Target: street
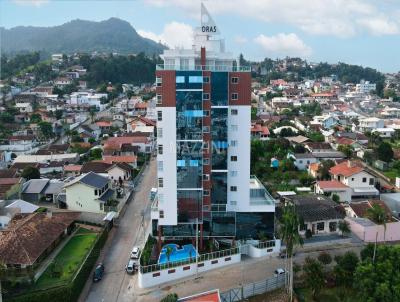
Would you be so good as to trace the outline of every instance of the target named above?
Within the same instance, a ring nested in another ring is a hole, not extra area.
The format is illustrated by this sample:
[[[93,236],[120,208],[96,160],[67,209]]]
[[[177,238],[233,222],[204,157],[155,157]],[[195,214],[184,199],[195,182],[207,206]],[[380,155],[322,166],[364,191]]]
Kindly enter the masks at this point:
[[[115,228],[110,247],[104,251],[103,259],[99,259],[105,266],[105,274],[102,280],[98,283],[92,283],[91,277],[87,282],[82,294],[80,301],[96,302],[136,301],[133,291],[134,284],[137,278],[136,275],[128,275],[125,271],[125,266],[128,262],[130,253],[134,244],[143,248],[144,242],[143,230],[141,226],[142,219],[141,214],[142,210],[145,210],[145,230],[150,222],[150,202],[148,197],[151,188],[155,186],[156,178],[156,160],[152,159],[145,170],[141,180],[138,184],[137,191],[133,198],[127,206],[126,211]]]

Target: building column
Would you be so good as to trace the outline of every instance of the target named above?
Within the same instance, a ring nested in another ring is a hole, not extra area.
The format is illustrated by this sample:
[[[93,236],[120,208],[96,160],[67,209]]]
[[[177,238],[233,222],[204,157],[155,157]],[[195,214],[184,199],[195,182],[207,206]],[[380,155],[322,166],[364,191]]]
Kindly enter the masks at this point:
[[[158,247],[158,251],[161,252],[162,242],[162,226],[158,225],[158,241],[157,243]]]
[[[203,224],[200,224],[200,237],[199,248],[201,252],[203,249]]]

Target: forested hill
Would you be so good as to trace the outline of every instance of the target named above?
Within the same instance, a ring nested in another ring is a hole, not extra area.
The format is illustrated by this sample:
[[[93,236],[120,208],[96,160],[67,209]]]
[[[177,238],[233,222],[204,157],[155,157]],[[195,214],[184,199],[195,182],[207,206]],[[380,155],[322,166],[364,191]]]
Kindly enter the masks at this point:
[[[94,51],[108,53],[116,52],[123,54],[133,54],[143,52],[147,54],[160,54],[166,47],[149,39],[141,37],[131,25],[127,22],[117,18],[110,18],[110,19],[98,22],[81,20],[74,20],[59,26],[49,27],[31,27],[20,26],[9,29],[0,28],[0,34],[2,38],[1,48],[3,52],[10,53],[17,53],[23,51],[40,51],[44,53],[64,53],[69,54],[77,52],[85,52],[89,53]]]

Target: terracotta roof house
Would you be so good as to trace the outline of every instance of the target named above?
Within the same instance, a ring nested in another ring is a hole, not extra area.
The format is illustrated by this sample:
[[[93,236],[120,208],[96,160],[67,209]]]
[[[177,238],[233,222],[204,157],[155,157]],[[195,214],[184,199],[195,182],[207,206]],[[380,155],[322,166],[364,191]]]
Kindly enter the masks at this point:
[[[17,196],[19,187],[21,183],[22,178],[0,178],[0,199],[4,199],[10,197]]]
[[[360,218],[368,218],[368,214],[367,210],[373,206],[373,205],[377,205],[381,207],[386,213],[388,222],[392,220],[392,213],[390,209],[387,206],[384,201],[378,200],[366,200],[368,201],[354,202],[353,202],[349,204],[349,208],[347,210],[347,214],[349,217]]]
[[[315,193],[319,194],[330,195],[336,194],[341,202],[345,201],[350,202],[351,200],[351,196],[352,190],[346,185],[336,180],[332,180],[330,181],[317,181],[315,185]]]
[[[45,213],[17,214],[10,222],[7,229],[0,232],[0,261],[5,264],[8,268],[14,268],[25,269],[41,262],[57,245],[64,236],[71,232],[74,222],[80,214],[76,212],[60,212],[58,213]]]
[[[0,178],[12,178],[16,177],[17,173],[17,169],[13,168],[8,168],[10,169],[1,169],[0,172]]]
[[[379,191],[375,187],[376,180],[375,177],[365,170],[361,162],[354,161],[348,160],[334,166],[329,170],[332,179],[340,182],[346,185],[351,188],[352,192],[351,193],[352,198],[367,198],[373,196],[379,195]]]

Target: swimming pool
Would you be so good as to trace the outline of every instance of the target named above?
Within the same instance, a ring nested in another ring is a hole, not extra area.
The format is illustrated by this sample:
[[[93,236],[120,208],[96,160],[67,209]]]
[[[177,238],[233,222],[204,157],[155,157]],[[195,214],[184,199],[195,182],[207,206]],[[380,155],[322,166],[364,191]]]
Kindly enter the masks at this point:
[[[194,257],[199,254],[196,251],[195,247],[191,244],[185,245],[181,247],[183,248],[179,248],[179,245],[175,244],[166,244],[168,245],[164,245],[159,256],[158,264],[163,264],[169,262],[173,262],[188,259],[191,257]],[[167,247],[171,247],[172,248],[172,252],[169,257],[169,261],[166,253],[167,249]]]

